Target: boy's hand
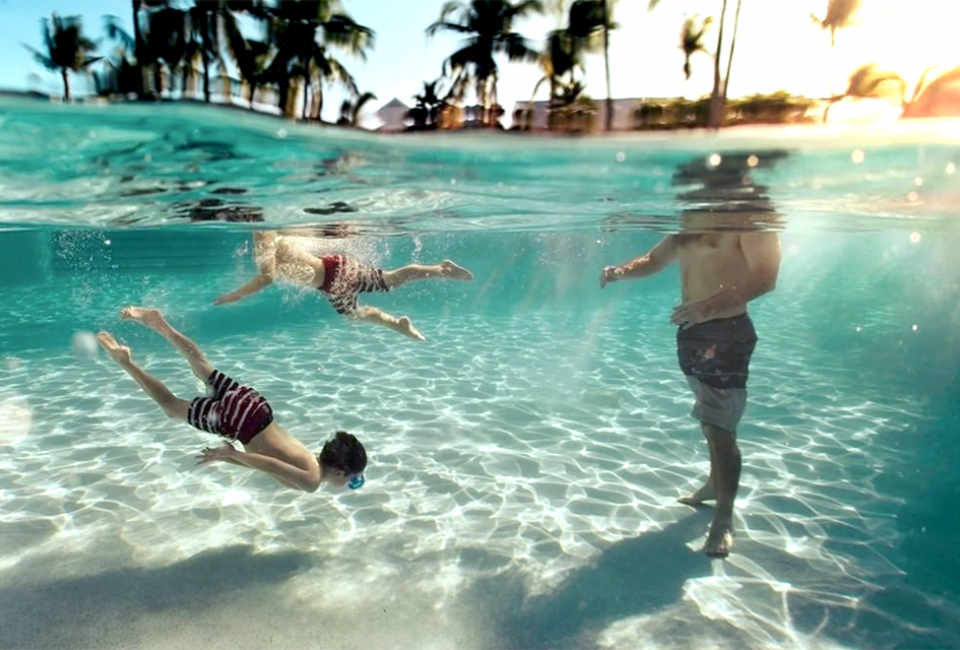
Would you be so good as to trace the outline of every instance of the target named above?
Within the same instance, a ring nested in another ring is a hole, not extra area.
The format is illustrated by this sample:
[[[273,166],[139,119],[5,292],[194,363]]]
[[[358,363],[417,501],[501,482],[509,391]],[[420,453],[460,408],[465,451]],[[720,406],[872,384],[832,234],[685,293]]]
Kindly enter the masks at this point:
[[[623,274],[621,267],[608,266],[602,270],[600,281],[600,287],[603,288],[609,283],[619,280]]]
[[[228,460],[238,453],[234,447],[229,442],[225,442],[218,448],[208,447],[203,449],[200,455],[196,457],[197,461],[197,465],[203,464],[220,460]]]

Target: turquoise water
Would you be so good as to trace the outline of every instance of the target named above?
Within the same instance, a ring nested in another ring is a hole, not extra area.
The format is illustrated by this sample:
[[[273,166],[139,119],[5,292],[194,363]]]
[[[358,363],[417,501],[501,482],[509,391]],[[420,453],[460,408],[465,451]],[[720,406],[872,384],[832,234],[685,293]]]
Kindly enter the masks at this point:
[[[955,215],[960,132],[951,122],[854,133],[791,131],[732,132],[716,138],[530,139],[504,135],[390,138],[304,127],[234,111],[167,106],[58,107],[6,100],[0,104],[0,603],[0,647],[685,648],[960,648],[960,566],[957,531],[960,332],[960,230]],[[761,339],[751,366],[750,401],[738,436],[744,457],[733,554],[724,562],[698,553],[713,511],[689,509],[674,500],[702,484],[709,463],[676,356],[670,313],[680,292],[676,268],[646,280],[598,288],[600,269],[644,253],[689,210],[765,214],[757,227],[778,229],[784,255],[777,289],[750,306]],[[184,397],[200,392],[187,366],[161,338],[116,316],[127,303],[158,306],[222,368],[266,394],[283,426],[315,448],[339,427],[358,434],[371,454],[365,488],[298,495],[240,467],[194,465],[193,456],[212,439],[166,417],[114,364],[71,343],[76,333],[110,329],[143,366]],[[251,229],[297,226],[351,234],[320,239],[316,250],[344,251],[387,267],[453,258],[475,273],[473,283],[423,282],[367,298],[368,303],[411,318],[428,339],[421,343],[341,319],[315,293],[280,285],[236,304],[213,307],[213,298],[241,284],[255,269],[248,250]]]

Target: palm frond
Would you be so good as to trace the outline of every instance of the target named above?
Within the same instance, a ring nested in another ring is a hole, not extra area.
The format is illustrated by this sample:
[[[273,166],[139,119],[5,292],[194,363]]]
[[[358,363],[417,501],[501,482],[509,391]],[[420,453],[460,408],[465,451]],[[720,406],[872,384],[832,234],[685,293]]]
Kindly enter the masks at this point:
[[[371,29],[357,23],[351,18],[344,14],[338,14],[331,17],[331,19],[320,24],[323,31],[323,39],[324,43],[339,47],[366,61],[366,51],[374,47],[375,32]]]
[[[473,33],[474,30],[470,27],[456,23],[452,23],[447,21],[437,21],[429,26],[425,31],[428,36],[434,36],[439,31],[451,31],[461,33]]]
[[[111,15],[107,15],[103,17],[104,25],[104,29],[108,39],[116,42],[122,45],[126,50],[131,51],[135,50],[136,46],[135,40],[121,25],[121,21],[117,16]]]
[[[35,60],[41,65],[47,69],[55,72],[59,67],[52,59],[28,45],[24,44],[22,45],[33,55]]]
[[[332,57],[327,57],[326,62],[329,72],[328,76],[331,81],[338,82],[347,88],[352,94],[356,95],[358,91],[355,79],[339,61]]]

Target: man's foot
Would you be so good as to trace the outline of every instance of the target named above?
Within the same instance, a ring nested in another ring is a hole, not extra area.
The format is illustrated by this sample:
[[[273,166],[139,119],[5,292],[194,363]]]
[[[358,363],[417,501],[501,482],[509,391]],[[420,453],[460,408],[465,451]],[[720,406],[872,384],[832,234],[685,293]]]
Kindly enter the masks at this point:
[[[163,322],[163,316],[159,309],[130,306],[121,310],[120,317],[125,320],[131,320],[139,323],[156,330]]]
[[[449,260],[445,260],[441,263],[442,273],[442,278],[460,280],[468,281],[473,280],[473,275],[466,269]]]
[[[715,489],[711,483],[707,483],[692,495],[690,496],[678,498],[678,502],[695,507],[702,504],[705,500],[714,500],[716,497]]]
[[[398,318],[398,331],[410,337],[418,340],[425,341],[425,337],[412,325],[412,323],[408,317],[405,316]]]
[[[727,557],[733,545],[733,530],[732,523],[728,522],[719,522],[715,520],[712,524],[705,544],[702,551],[708,556],[714,558],[723,559]]]
[[[125,365],[131,363],[129,347],[119,345],[112,335],[107,332],[103,331],[97,334],[97,339],[100,344],[114,361],[121,365]]]

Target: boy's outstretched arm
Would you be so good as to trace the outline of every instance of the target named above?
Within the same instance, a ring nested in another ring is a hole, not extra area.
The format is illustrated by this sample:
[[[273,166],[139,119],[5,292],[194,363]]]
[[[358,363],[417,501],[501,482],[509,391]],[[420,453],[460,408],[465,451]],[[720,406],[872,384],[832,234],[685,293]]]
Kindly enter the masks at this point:
[[[314,492],[318,489],[320,480],[319,471],[313,472],[300,468],[272,457],[250,452],[240,452],[227,442],[218,448],[206,447],[197,458],[199,465],[220,460],[262,471],[269,474],[281,482],[290,487],[308,492]]]
[[[214,305],[220,305],[233,302],[238,301],[269,286],[273,283],[273,279],[272,275],[261,273],[256,276],[246,284],[235,290],[219,297],[214,300]]]

